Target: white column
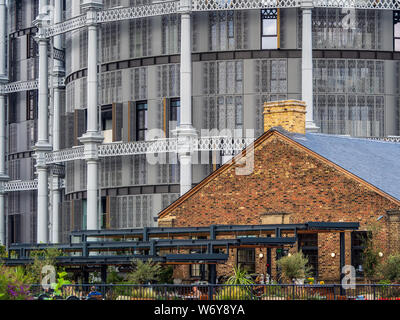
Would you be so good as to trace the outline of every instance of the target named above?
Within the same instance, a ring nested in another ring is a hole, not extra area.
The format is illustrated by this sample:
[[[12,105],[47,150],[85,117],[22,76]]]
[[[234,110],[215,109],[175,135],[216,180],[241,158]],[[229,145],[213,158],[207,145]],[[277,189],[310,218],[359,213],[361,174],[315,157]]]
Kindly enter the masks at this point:
[[[306,132],[316,132],[319,128],[315,126],[313,115],[313,75],[312,44],[312,16],[313,0],[302,0],[302,100],[306,102],[307,107],[306,112]]]
[[[191,161],[192,147],[192,142],[197,134],[192,125],[192,62],[191,58],[192,50],[191,23],[191,0],[181,0],[179,6],[179,10],[181,14],[181,50],[180,73],[180,100],[181,104],[180,111],[180,117],[181,121],[180,125],[176,130],[176,134],[178,138],[178,154],[180,161],[180,194],[183,195],[192,188],[192,165]]]
[[[60,85],[60,80],[64,75],[65,73],[62,61],[54,59],[53,64],[54,85],[53,98],[53,150],[55,151],[60,150],[60,119],[61,97],[61,91],[63,90]],[[60,243],[59,223],[60,215],[60,209],[59,204],[61,203],[60,186],[59,188],[60,183],[59,176],[56,171],[53,171],[52,184],[52,233],[51,231],[52,236],[51,243]],[[62,0],[54,0],[54,23],[58,23],[62,21]],[[53,41],[55,49],[61,49],[62,45],[62,40],[60,35],[54,37]]]
[[[1,94],[0,97],[0,185],[1,183],[0,190],[0,245],[6,245],[5,226],[6,215],[5,200],[5,196],[3,188],[4,183],[9,179],[6,173],[6,167],[5,163],[6,159],[6,99],[7,99],[6,95]],[[3,85],[7,83],[6,60],[7,53],[6,38],[7,37],[6,18],[7,10],[5,0],[0,0],[0,84]]]
[[[36,165],[38,181],[37,202],[37,243],[48,243],[48,175],[47,166],[45,160],[45,154],[51,151],[53,147],[49,144],[48,127],[48,49],[47,51],[48,40],[45,35],[45,26],[49,23],[47,14],[42,11],[43,6],[47,4],[47,1],[40,1],[40,13],[38,17],[34,22],[38,29],[36,40],[38,42],[39,60],[39,75],[38,94],[39,98],[38,109],[38,140],[34,148],[36,159]]]
[[[79,139],[85,146],[85,158],[87,162],[87,230],[95,230],[99,229],[98,203],[98,146],[103,140],[103,136],[99,133],[98,118],[98,91],[97,68],[98,55],[97,42],[98,38],[97,23],[97,10],[102,9],[102,1],[85,1],[81,6],[82,10],[87,10],[88,42],[88,57],[87,80],[87,132]]]

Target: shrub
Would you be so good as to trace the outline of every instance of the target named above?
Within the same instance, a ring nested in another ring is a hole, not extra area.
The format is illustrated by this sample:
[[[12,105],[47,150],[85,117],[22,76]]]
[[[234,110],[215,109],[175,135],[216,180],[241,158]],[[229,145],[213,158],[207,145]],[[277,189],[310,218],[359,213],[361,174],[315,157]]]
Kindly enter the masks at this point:
[[[43,274],[42,276],[42,271],[43,267],[47,265],[54,266],[56,265],[56,258],[63,255],[62,251],[55,248],[47,248],[49,249],[38,251],[32,251],[31,254],[34,260],[33,264],[27,267],[27,272],[31,274],[33,278],[33,283],[40,284],[42,280]],[[59,272],[64,272],[63,268],[57,268],[56,271]]]
[[[381,272],[385,280],[389,280],[392,283],[396,282],[400,282],[400,254],[395,254],[389,256],[386,261],[382,264],[381,268]]]
[[[254,282],[245,270],[240,268],[240,266],[236,267],[234,265],[233,269],[234,273],[231,277],[230,276],[226,282],[226,284],[233,284],[254,284]]]
[[[224,286],[217,294],[215,298],[217,300],[242,300],[251,299],[251,294],[249,289],[244,286]]]
[[[127,283],[138,284],[146,284],[152,282],[158,281],[160,275],[161,269],[161,265],[153,263],[151,259],[145,262],[140,260],[136,260],[132,261],[132,265],[134,266],[134,270],[128,274],[127,279]]]
[[[282,279],[286,281],[291,283],[295,279],[301,279],[306,278],[309,273],[311,269],[308,265],[308,260],[301,251],[289,256],[283,257],[277,261],[277,265],[281,270],[281,275]]]
[[[31,300],[32,298],[30,291],[30,286],[32,279],[30,275],[26,274],[23,268],[19,267],[14,268],[10,268],[0,265],[0,300]]]

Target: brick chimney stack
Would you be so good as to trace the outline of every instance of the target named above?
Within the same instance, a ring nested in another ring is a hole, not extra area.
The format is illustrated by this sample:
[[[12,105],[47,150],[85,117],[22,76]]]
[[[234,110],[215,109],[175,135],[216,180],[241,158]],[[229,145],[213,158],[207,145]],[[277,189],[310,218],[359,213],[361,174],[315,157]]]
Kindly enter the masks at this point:
[[[281,101],[265,102],[264,105],[264,133],[273,127],[281,126],[284,129],[290,132],[297,133],[305,134],[306,114],[306,104],[304,101],[294,100],[285,100]]]

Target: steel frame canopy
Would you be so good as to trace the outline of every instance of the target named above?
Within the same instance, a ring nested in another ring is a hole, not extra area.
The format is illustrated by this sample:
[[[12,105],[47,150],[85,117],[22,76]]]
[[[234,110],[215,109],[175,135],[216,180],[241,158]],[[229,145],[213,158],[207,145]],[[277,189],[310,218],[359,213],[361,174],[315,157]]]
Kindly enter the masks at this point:
[[[4,260],[6,265],[25,265],[33,262],[29,252],[44,250],[50,248],[56,248],[66,253],[81,254],[77,256],[62,256],[57,259],[57,264],[70,266],[79,265],[123,265],[130,264],[132,259],[151,260],[164,263],[201,263],[212,264],[226,262],[229,254],[215,253],[214,249],[225,249],[245,247],[270,247],[281,248],[287,246],[293,246],[296,242],[298,233],[310,231],[319,232],[340,232],[359,229],[359,223],[349,222],[309,222],[304,224],[246,225],[213,225],[206,227],[158,228],[150,228],[119,230],[89,230],[70,233],[70,244],[55,245],[39,244],[14,244],[9,249],[9,258]],[[201,249],[207,253],[191,254],[170,254],[160,255],[160,251],[178,249]],[[174,239],[174,237],[192,237],[193,235],[207,237],[207,239]],[[133,254],[119,255],[115,253],[129,250]],[[105,241],[106,238],[118,238],[124,241]],[[112,255],[99,255],[98,252],[114,252]],[[16,253],[16,258],[11,258],[11,252]],[[134,241],[125,240],[133,237]],[[80,243],[73,243],[77,238]],[[148,254],[142,254],[144,250]]]

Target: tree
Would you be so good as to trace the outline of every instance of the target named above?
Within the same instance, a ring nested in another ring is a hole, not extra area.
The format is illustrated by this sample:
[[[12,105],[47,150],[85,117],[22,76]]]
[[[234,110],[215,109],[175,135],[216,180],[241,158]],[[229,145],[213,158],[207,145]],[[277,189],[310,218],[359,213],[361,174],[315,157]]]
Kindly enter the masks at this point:
[[[308,264],[308,259],[303,255],[302,251],[298,251],[300,252],[295,253],[290,256],[283,257],[277,261],[277,265],[281,270],[281,275],[282,279],[286,281],[291,283],[294,279],[304,279],[309,275],[311,268]]]
[[[33,257],[34,261],[32,265],[27,266],[27,271],[32,275],[34,283],[40,284],[44,275],[42,273],[43,267],[49,265],[55,267],[57,272],[61,272],[64,271],[63,268],[56,268],[56,258],[63,255],[62,251],[55,248],[48,248],[40,251],[32,251],[31,256]]]
[[[363,253],[363,264],[362,264],[364,272],[365,277],[369,280],[373,280],[377,276],[380,265],[379,253],[380,251],[374,240],[376,235],[379,231],[379,227],[375,224],[371,224],[368,228],[367,237],[363,241],[364,248]]]
[[[396,282],[400,282],[400,255],[398,252],[397,254],[391,255],[388,258],[381,266],[380,270],[385,280],[389,280],[392,283]]]
[[[159,280],[161,270],[161,266],[157,263],[153,263],[151,259],[145,262],[136,259],[131,262],[134,270],[128,274],[127,279],[128,282],[134,284],[146,284],[150,282],[155,282]]]

